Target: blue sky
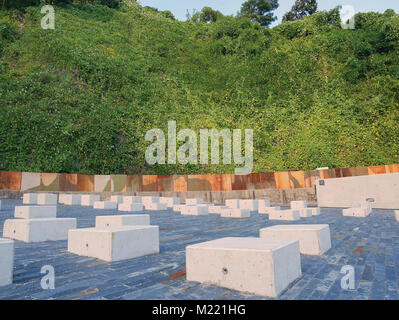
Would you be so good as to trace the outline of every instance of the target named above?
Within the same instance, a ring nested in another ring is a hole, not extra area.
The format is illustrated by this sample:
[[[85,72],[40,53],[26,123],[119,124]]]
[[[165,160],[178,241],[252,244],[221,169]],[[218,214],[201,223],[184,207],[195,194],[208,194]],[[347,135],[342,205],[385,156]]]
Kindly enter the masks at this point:
[[[246,0],[140,0],[141,4],[144,6],[151,6],[163,10],[170,10],[178,20],[186,20],[186,11],[188,8],[191,13],[193,9],[201,10],[203,6],[208,6],[218,10],[227,15],[235,14],[240,9],[241,5]],[[319,10],[328,10],[340,5],[351,5],[355,8],[356,12],[376,11],[383,12],[387,9],[393,9],[399,14],[399,0],[318,0],[318,4]],[[274,25],[280,22],[283,15],[290,10],[295,1],[296,0],[279,0],[280,7],[275,12],[279,20]]]

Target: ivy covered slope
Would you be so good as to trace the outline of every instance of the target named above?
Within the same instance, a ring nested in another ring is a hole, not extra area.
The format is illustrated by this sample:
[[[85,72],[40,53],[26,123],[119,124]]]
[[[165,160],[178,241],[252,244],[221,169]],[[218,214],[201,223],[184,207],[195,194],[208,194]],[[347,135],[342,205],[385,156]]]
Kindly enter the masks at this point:
[[[167,134],[167,120],[177,120],[177,131],[187,127],[198,132],[202,128],[254,129],[254,172],[313,169],[320,166],[339,167],[399,163],[399,16],[390,10],[382,14],[372,13],[356,15],[356,30],[341,30],[338,11],[317,13],[302,20],[285,23],[272,29],[265,28],[244,18],[225,17],[212,24],[176,21],[138,6],[116,10],[101,6],[78,6],[56,7],[56,30],[40,29],[40,7],[30,7],[22,12],[12,11],[0,12],[0,170],[109,174],[126,173],[160,174],[181,173],[233,173],[235,165],[148,165],[144,158],[148,144],[143,137],[150,128],[162,128]]]

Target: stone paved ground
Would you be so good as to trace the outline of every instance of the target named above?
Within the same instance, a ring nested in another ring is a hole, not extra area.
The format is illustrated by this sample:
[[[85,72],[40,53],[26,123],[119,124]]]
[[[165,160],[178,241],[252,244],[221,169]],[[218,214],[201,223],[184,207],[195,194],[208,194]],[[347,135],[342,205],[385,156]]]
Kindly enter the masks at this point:
[[[184,275],[185,263],[185,246],[222,237],[238,236],[243,237],[257,237],[260,228],[286,222],[268,221],[267,216],[255,214],[249,219],[238,220],[221,218],[216,215],[197,217],[187,217],[168,211],[151,213],[151,224],[160,226],[160,254],[118,262],[108,263],[92,258],[81,257],[67,252],[67,241],[46,242],[31,244],[15,241],[14,284],[0,288],[0,299],[265,299],[260,297],[213,286],[187,282]],[[395,221],[392,210],[374,210],[372,215],[367,218],[342,217],[340,209],[322,209],[320,216],[304,219],[295,223],[326,223],[330,225],[332,240],[332,249],[322,257],[301,256],[303,276],[292,284],[278,299],[398,299],[399,271],[399,224]],[[94,226],[95,215],[119,214],[114,210],[95,210],[91,208],[76,206],[58,206],[58,217],[77,217],[79,228]],[[345,265],[355,266],[356,289],[352,291],[341,290],[341,268]],[[41,277],[40,270],[43,265],[53,265],[56,277],[54,290],[42,290],[40,284]],[[21,200],[2,200],[2,211],[0,211],[0,238],[5,219],[13,217],[14,206],[23,204]]]

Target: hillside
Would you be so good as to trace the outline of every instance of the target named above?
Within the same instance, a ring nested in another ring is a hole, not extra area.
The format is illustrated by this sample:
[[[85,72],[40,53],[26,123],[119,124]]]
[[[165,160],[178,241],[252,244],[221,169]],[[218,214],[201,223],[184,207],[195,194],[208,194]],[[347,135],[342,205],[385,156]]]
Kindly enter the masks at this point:
[[[269,29],[245,19],[227,17],[211,24],[176,21],[137,6],[115,10],[100,5],[56,7],[56,30],[40,29],[40,7],[29,7],[24,12],[2,11],[0,18],[0,170],[109,174],[126,173],[160,174],[179,173],[230,173],[235,166],[216,165],[175,165],[153,166],[146,164],[144,155],[147,145],[143,137],[149,129],[160,128],[167,132],[167,120],[177,120],[177,130],[187,128],[198,131],[202,128],[254,129],[254,172],[313,169],[320,166],[341,167],[399,163],[399,16],[392,11],[356,15],[356,30],[341,30],[336,11],[318,13],[310,17]]]

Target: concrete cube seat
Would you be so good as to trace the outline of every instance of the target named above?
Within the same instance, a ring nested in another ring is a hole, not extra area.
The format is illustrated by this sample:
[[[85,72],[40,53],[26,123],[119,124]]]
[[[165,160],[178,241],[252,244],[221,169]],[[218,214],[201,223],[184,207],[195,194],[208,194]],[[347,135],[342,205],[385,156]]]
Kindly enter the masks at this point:
[[[95,203],[94,201],[93,208],[96,209],[117,209],[118,203],[110,201],[96,201]]]
[[[396,221],[399,222],[399,210],[395,210],[394,214],[395,218]]]
[[[180,204],[178,205],[174,205],[172,208],[173,211],[176,212],[180,212],[184,209],[185,205]]]
[[[78,229],[70,230],[68,234],[68,251],[77,255],[97,258],[109,262],[130,259],[142,256],[159,253],[159,226],[116,226],[114,227],[94,228]]]
[[[15,206],[14,213],[14,217],[17,218],[27,219],[46,218],[56,218],[57,211],[57,207],[55,206]]]
[[[322,255],[331,248],[331,238],[329,225],[325,224],[317,225],[308,224],[310,225],[278,225],[266,228],[260,229],[260,238],[287,239],[299,241],[300,249],[300,253],[307,255],[313,255],[317,256]]]
[[[14,241],[9,239],[0,238],[0,287],[11,284],[13,280],[14,253]]]
[[[37,196],[37,204],[40,205],[57,205],[58,199],[57,194],[47,193],[39,193]]]
[[[81,206],[93,206],[94,204],[94,202],[100,201],[100,195],[82,195],[81,198]]]
[[[167,207],[165,203],[161,203],[158,202],[154,203],[144,203],[144,206],[145,210],[150,211],[158,211],[167,210]]]
[[[258,201],[258,210],[265,208],[267,208],[271,207],[270,200],[260,199],[256,201]]]
[[[268,214],[272,211],[279,210],[281,210],[281,207],[280,206],[276,206],[274,207],[261,207],[258,209],[258,213],[261,214]]]
[[[81,195],[73,194],[67,194],[69,195],[65,195],[63,199],[63,204],[66,205],[81,205],[82,201],[82,197]]]
[[[126,204],[138,203],[141,204],[142,200],[142,197],[140,196],[123,196],[123,202],[121,203]]]
[[[113,202],[119,203],[117,204],[123,203],[124,197],[125,196],[118,195],[114,195],[110,197],[110,201]]]
[[[1,211],[2,204],[1,199],[0,202],[0,209]]]
[[[67,240],[68,230],[76,228],[76,218],[42,218],[38,219],[9,219],[4,222],[3,237],[17,240],[25,242],[37,242],[50,241]]]
[[[310,209],[312,212],[312,216],[316,216],[320,215],[321,211],[320,213],[320,208],[318,207],[314,208],[307,208]]]
[[[251,215],[251,213],[249,209],[248,209],[229,208],[225,209],[222,209],[221,212],[221,217],[228,218],[249,218]]]
[[[180,200],[179,198],[169,197],[161,197],[160,199],[160,203],[164,203],[166,204],[168,208],[172,208],[175,204],[176,205],[180,204]]]
[[[221,214],[221,210],[230,208],[227,206],[222,206],[210,205],[208,208],[208,213],[211,214],[219,214],[219,215]]]
[[[225,205],[229,207],[230,208],[239,208],[239,205],[240,199],[228,199],[225,201]]]
[[[258,200],[248,199],[241,199],[239,203],[239,208],[242,209],[247,209],[251,211],[257,211],[259,206],[258,204]]]
[[[194,216],[203,215],[208,215],[208,206],[192,205],[187,205],[183,207],[181,213],[183,215],[196,215]]]
[[[140,203],[120,203],[122,204],[118,204],[118,211],[135,212],[140,212],[144,210],[144,205]]]
[[[300,211],[298,210],[274,210],[269,213],[269,220],[285,220],[289,221],[300,220]]]
[[[291,201],[290,204],[290,208],[293,210],[299,210],[305,208],[307,208],[307,202],[305,201]]]
[[[109,227],[119,226],[134,225],[150,225],[150,216],[145,214],[141,215],[137,214],[133,215],[124,215],[102,216],[96,216],[96,228]]]
[[[154,196],[142,196],[141,199],[141,201],[143,204],[158,203],[160,202],[160,197]]]
[[[312,215],[312,210],[308,208],[303,208],[299,210],[300,212],[300,216],[301,218],[305,218],[312,217],[313,213]]]
[[[352,204],[352,208],[361,208],[366,210],[368,214],[371,214],[372,210],[372,206],[371,202],[365,201],[363,202],[355,202]]]
[[[343,216],[358,217],[366,217],[370,215],[369,209],[358,207],[354,208],[351,208],[343,209]]]
[[[201,198],[188,198],[185,200],[185,204],[188,205],[195,205],[204,204],[203,199]]]
[[[59,194],[58,197],[58,202],[59,204],[63,204],[64,202],[65,197],[69,194]]]
[[[37,204],[38,194],[34,193],[25,193],[23,196],[23,204]]]
[[[215,240],[192,245],[186,247],[186,263],[187,281],[194,281],[202,283],[212,284],[226,288],[268,297],[277,297],[288,285],[301,276],[301,264],[299,248],[299,242],[295,240],[279,239],[244,238],[223,238]]]

